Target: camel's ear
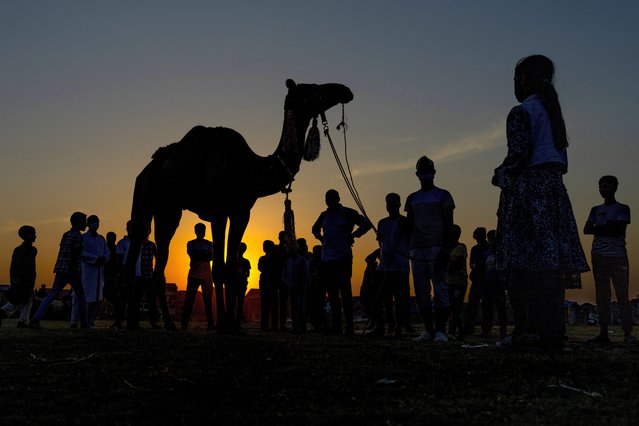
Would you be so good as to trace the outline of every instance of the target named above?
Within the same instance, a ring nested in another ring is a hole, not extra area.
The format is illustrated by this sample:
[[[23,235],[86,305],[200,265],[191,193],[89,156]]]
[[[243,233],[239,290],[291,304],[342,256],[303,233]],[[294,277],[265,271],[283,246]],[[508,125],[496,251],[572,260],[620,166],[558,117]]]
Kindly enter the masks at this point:
[[[286,82],[286,87],[290,90],[296,87],[296,83],[291,79],[287,79]]]

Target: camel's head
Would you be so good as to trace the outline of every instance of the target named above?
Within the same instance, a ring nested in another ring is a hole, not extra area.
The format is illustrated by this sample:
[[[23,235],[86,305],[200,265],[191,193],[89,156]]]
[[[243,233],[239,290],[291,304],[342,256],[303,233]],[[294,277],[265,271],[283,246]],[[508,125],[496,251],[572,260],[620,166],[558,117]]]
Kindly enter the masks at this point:
[[[284,150],[289,153],[303,153],[303,158],[308,161],[312,161],[318,158],[320,147],[319,132],[317,126],[317,117],[324,114],[324,112],[336,105],[348,103],[354,98],[350,89],[342,84],[331,83],[318,85],[314,84],[297,84],[291,79],[287,79],[286,84],[288,91],[285,102],[285,127],[295,131],[285,133],[283,139]],[[308,132],[308,136],[305,139],[306,130],[310,123],[313,118],[313,125]]]
[[[350,89],[342,84],[332,83],[317,85],[319,84],[297,84],[291,79],[287,79],[286,84],[288,91],[285,102],[285,109],[288,111],[293,111],[295,115],[312,118],[324,112],[338,104],[344,104],[350,102],[354,98]]]

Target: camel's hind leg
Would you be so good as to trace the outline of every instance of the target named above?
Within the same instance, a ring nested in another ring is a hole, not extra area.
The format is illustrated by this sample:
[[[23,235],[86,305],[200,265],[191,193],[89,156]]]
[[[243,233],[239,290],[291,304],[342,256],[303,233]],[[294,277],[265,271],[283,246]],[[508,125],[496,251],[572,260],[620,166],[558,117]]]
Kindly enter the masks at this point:
[[[182,215],[182,209],[172,209],[155,215],[155,241],[157,246],[156,261],[153,279],[153,284],[156,290],[160,304],[162,314],[166,329],[174,330],[175,326],[171,317],[168,306],[166,295],[166,281],[164,272],[168,262],[170,242],[176,231]]]

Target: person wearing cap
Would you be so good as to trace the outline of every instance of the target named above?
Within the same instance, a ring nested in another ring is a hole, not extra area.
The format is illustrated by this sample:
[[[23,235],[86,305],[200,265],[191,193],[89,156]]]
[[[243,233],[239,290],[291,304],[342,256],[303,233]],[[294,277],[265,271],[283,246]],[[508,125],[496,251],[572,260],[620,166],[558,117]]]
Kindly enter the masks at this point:
[[[433,161],[423,155],[416,163],[416,174],[420,182],[420,189],[408,196],[405,206],[410,237],[409,251],[415,292],[418,305],[426,330],[414,340],[418,342],[447,342],[446,325],[450,312],[450,302],[446,277],[447,266],[450,259],[450,250],[454,245],[453,220],[454,200],[449,192],[434,185],[434,177],[436,172]],[[431,289],[433,294],[431,299]]]

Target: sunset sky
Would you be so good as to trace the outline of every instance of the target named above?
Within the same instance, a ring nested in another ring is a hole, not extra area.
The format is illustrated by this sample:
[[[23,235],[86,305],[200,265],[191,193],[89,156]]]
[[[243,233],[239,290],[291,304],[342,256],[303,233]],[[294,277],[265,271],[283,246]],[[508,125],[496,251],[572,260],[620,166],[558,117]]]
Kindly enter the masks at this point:
[[[592,206],[601,202],[596,186],[599,176],[612,173],[621,180],[617,198],[639,214],[638,158],[639,112],[639,1],[394,1],[163,1],[57,1],[1,0],[0,9],[0,283],[8,283],[11,252],[19,243],[18,226],[29,223],[38,229],[38,283],[51,284],[60,237],[69,227],[69,215],[76,210],[101,217],[101,234],[114,230],[122,238],[130,210],[134,180],[158,147],[177,141],[195,124],[230,127],[241,133],[258,155],[273,153],[280,135],[287,77],[301,83],[343,83],[351,88],[356,98],[346,106],[348,157],[361,198],[374,224],[385,215],[384,196],[391,191],[405,197],[419,187],[413,168],[421,154],[435,159],[437,185],[450,191],[456,203],[455,220],[463,229],[462,240],[470,249],[474,227],[495,228],[499,191],[490,184],[493,171],[505,157],[505,118],[516,102],[513,93],[513,68],[520,57],[542,53],[556,61],[556,84],[569,132],[569,173],[564,177],[580,231]],[[309,229],[324,207],[324,192],[331,187],[340,191],[344,205],[355,207],[326,143],[318,161],[302,165],[291,194],[298,236],[316,244]],[[275,239],[282,226],[283,195],[258,200],[244,239],[253,268],[250,285],[257,288],[257,263],[263,239]],[[186,211],[172,246],[166,279],[184,289],[188,265],[185,248],[198,218]],[[372,231],[355,243],[353,289],[358,294],[366,255],[377,246]],[[636,224],[629,225],[627,238],[631,265],[631,298],[639,294],[639,235]],[[583,275],[584,290],[567,292],[569,300],[594,301],[592,275]],[[328,111],[331,133],[342,155],[345,149],[337,126],[341,112],[339,107]],[[581,236],[588,255],[592,238]]]

